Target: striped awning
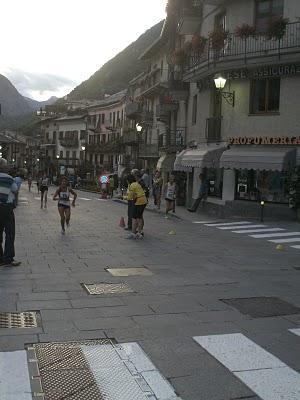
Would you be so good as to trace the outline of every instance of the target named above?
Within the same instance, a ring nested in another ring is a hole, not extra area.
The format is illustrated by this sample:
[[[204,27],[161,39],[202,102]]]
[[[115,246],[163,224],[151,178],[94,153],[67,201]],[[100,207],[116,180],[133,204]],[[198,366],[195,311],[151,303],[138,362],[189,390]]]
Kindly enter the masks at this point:
[[[171,172],[174,170],[175,154],[166,154],[162,156],[161,156],[157,163],[157,169],[163,172]]]
[[[219,167],[229,169],[246,169],[261,170],[282,171],[286,171],[295,166],[296,162],[296,149],[287,148],[261,147],[254,146],[252,147],[233,147],[222,154]]]
[[[188,149],[183,151],[177,155],[174,166],[174,170],[181,171],[190,171],[194,168],[219,168],[219,164],[220,158],[222,154],[227,148],[227,147],[215,145],[206,145],[200,147],[196,149]]]

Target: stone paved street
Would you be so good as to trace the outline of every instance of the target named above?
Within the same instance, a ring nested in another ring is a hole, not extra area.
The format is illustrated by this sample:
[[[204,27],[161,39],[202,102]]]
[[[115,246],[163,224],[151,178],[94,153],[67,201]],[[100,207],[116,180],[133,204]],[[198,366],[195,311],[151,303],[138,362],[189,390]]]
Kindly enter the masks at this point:
[[[79,192],[78,206],[72,211],[71,227],[65,236],[61,235],[56,203],[49,199],[47,210],[41,210],[36,192],[30,193],[24,189],[16,212],[17,230],[16,247],[18,260],[22,260],[22,266],[12,269],[0,268],[0,312],[27,311],[40,311],[41,323],[37,328],[0,329],[0,354],[25,349],[25,345],[44,342],[110,338],[119,343],[137,342],[163,376],[170,382],[176,393],[183,400],[283,399],[288,400],[300,400],[300,336],[300,310],[290,314],[270,306],[272,316],[254,317],[261,306],[245,314],[221,299],[265,297],[276,297],[296,307],[300,307],[300,250],[286,243],[283,248],[276,250],[277,243],[270,242],[267,238],[257,239],[225,229],[219,229],[202,224],[203,216],[180,214],[184,219],[171,217],[166,220],[162,214],[145,211],[145,240],[126,240],[126,233],[118,226],[120,217],[126,215],[126,206],[111,200],[101,202],[96,194]],[[133,292],[96,295],[89,295],[82,285],[94,283],[126,283]],[[278,398],[272,391],[274,375],[279,369],[288,376],[290,394]],[[251,355],[242,350],[255,347],[256,360],[267,360],[267,354],[282,362],[279,366],[251,367]],[[106,268],[130,268],[147,267],[147,275],[113,276]],[[299,232],[299,225],[267,222],[266,227],[284,229],[289,232]],[[266,376],[263,384],[254,372],[261,368],[275,373],[272,377]],[[0,376],[0,399],[18,400],[23,397],[5,395]],[[234,365],[232,358],[235,351],[238,359],[244,362],[242,367]],[[236,338],[228,334],[239,334],[232,349],[229,338]],[[255,225],[259,225],[258,221],[248,221]],[[0,359],[0,369],[5,368]],[[254,374],[247,376],[249,369]],[[289,379],[293,373],[294,381]]]

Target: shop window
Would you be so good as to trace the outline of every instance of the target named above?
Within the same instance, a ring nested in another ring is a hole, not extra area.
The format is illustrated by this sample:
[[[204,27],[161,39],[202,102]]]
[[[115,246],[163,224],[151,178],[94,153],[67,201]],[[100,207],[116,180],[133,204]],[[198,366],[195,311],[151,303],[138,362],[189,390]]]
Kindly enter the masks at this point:
[[[263,114],[270,113],[279,112],[280,98],[280,78],[276,78],[272,79],[260,79],[252,80],[251,84],[250,103],[250,114]]]
[[[197,122],[197,95],[194,95],[193,99],[192,110],[192,125],[195,125]]]
[[[288,178],[287,173],[276,171],[263,171],[247,170],[237,171],[237,199],[243,200],[258,201],[263,200],[276,203],[288,203],[288,199],[289,195],[287,182]]]
[[[206,172],[207,181],[208,187],[208,195],[210,196],[222,198],[223,182],[223,170],[221,169],[209,168]]]
[[[275,19],[279,17],[283,16],[284,6],[284,0],[256,0],[256,16],[255,20],[256,30],[259,32],[266,32],[270,23]]]

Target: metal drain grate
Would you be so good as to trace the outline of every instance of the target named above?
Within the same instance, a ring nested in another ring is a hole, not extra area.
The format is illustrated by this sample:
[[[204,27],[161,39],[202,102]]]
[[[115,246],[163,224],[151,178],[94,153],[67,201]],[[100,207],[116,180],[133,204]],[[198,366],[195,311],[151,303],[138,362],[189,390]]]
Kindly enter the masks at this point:
[[[111,339],[101,339],[99,340],[76,342],[35,344],[28,349],[28,356],[30,364],[35,364],[36,369],[31,365],[30,371],[37,371],[37,373],[32,373],[32,385],[34,394],[33,398],[48,400],[61,400],[65,399],[76,400],[81,400],[85,399],[94,400],[104,400],[98,388],[97,384],[81,349],[81,346],[112,345]],[[38,386],[36,380],[40,381]]]
[[[84,288],[86,289],[89,294],[94,295],[110,294],[123,293],[130,293],[135,291],[130,287],[130,286],[125,283],[99,283],[97,284],[83,284]]]
[[[154,274],[146,268],[144,267],[127,267],[125,268],[108,268],[105,270],[111,274],[111,275],[116,276],[150,276]]]
[[[298,314],[300,313],[300,309],[292,304],[275,297],[254,297],[252,298],[245,298],[223,299],[221,301],[235,308],[239,311],[244,314],[249,315],[254,318],[259,318],[277,316],[287,315]]]
[[[0,313],[0,328],[32,328],[37,327],[37,313],[35,312],[19,312],[21,313],[13,312],[7,312],[3,313]]]

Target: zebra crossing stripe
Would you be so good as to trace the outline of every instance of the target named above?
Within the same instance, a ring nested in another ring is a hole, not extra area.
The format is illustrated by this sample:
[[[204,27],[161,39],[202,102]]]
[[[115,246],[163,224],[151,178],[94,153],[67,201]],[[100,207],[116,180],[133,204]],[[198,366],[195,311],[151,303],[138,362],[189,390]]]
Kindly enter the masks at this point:
[[[26,351],[22,350],[21,351],[7,352],[0,352],[0,369],[1,373],[0,382],[0,398],[4,400],[12,400],[16,399],[21,400],[32,400],[31,389],[28,370],[27,361],[27,356]]]
[[[300,374],[288,366],[276,357],[259,346],[242,334],[237,333],[234,334],[203,336],[194,337],[194,340],[199,344],[243,382],[256,394],[263,400],[299,400],[300,396]]]
[[[294,329],[289,329],[290,332],[298,336],[300,336],[300,328],[292,328]]]
[[[133,343],[126,343],[117,345],[113,347],[108,345],[96,346],[80,346],[85,356],[99,388],[100,393],[105,393],[105,399],[112,400],[180,400],[170,383],[161,375],[139,345],[135,342]]]
[[[256,238],[264,238],[281,237],[286,237],[291,236],[300,235],[300,232],[283,232],[279,233],[275,233],[265,234],[251,235],[251,237]]]
[[[269,242],[276,243],[287,243],[300,242],[300,237],[295,237],[297,238],[289,238],[283,239],[269,240]]]
[[[255,225],[247,226],[235,225],[237,226],[233,226],[227,227],[229,226],[223,227],[217,227],[217,229],[224,230],[241,229],[245,229],[245,230],[250,227],[253,228],[263,228],[267,226],[265,225]]]
[[[251,224],[251,222],[245,221],[236,221],[238,222],[224,223],[215,223],[212,224],[210,223],[205,226],[215,227],[222,226],[227,226],[242,225]]]
[[[193,221],[193,224],[209,224],[216,223],[216,221]]]
[[[283,231],[286,229],[280,228],[263,228],[261,229],[252,229],[248,230],[244,229],[244,230],[233,231],[233,233],[251,233],[268,232],[276,232]],[[255,237],[253,236],[251,235],[251,237]]]
[[[297,245],[293,246],[289,246],[296,249],[300,249],[300,245]]]

